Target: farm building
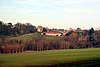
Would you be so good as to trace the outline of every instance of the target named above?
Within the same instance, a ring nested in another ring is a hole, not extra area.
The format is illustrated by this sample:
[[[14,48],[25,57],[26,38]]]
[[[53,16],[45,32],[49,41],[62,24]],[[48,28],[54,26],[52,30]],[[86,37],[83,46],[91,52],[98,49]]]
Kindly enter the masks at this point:
[[[49,31],[51,32],[45,32],[41,33],[41,35],[45,35],[56,36],[60,36],[64,35],[60,32],[55,32]]]

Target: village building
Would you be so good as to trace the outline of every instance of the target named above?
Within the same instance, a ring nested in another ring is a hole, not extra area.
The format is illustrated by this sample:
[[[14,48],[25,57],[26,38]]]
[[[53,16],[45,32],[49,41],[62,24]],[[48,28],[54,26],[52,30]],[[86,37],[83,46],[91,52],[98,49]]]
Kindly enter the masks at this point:
[[[43,27],[42,26],[38,26],[37,31],[41,33],[42,31],[43,33]]]
[[[62,36],[64,34],[60,32],[56,32],[48,31],[50,32],[45,32],[41,33],[41,35],[45,35],[52,36]]]

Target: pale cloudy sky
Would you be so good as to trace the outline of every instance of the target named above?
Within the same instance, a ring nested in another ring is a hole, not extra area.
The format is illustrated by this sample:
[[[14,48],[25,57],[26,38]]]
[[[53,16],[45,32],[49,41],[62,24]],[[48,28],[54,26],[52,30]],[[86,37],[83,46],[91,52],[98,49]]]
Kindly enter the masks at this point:
[[[92,27],[100,27],[100,0],[0,0],[0,21],[7,22],[11,22],[15,24],[15,23],[19,22],[24,23],[28,22],[36,26],[41,25],[45,27],[54,28],[62,28],[67,29],[71,27],[75,29],[78,27],[85,29],[88,29]]]

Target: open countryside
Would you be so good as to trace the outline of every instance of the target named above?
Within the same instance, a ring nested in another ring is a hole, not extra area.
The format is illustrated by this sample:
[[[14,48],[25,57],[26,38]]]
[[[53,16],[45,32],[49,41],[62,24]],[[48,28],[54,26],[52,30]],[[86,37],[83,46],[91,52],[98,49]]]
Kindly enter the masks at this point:
[[[100,0],[0,0],[0,67],[100,67]]]
[[[60,67],[64,66],[62,67],[73,66],[78,67],[79,65],[79,67],[94,66],[100,66],[100,48],[89,48],[87,49],[75,49],[59,50],[55,50],[43,51],[39,52],[33,51],[34,52],[29,52],[14,54],[1,54],[0,57],[0,66],[2,67],[13,66],[17,67],[20,66],[24,67],[23,66],[27,67],[25,66],[30,67],[30,66],[34,67],[32,66],[37,67],[47,67],[45,66],[49,67],[47,66],[51,67],[49,66],[53,67],[57,67],[60,66],[58,67],[62,66]]]
[[[1,36],[1,40],[0,50],[0,66],[3,67],[13,66],[17,67],[21,66],[22,67],[31,67],[29,66],[36,67],[64,67],[68,66],[69,67],[74,66],[78,67],[77,66],[81,67],[79,66],[100,66],[100,48],[100,41],[99,37],[100,31],[95,30],[92,28],[89,30],[85,31],[78,28],[77,30],[72,30],[65,32],[67,33],[59,36],[53,35],[49,35],[43,34],[47,32],[45,30],[44,32],[42,27],[42,31],[43,32],[36,30],[38,31],[33,31],[37,29],[32,29],[33,32],[28,32],[25,34],[20,34],[21,33],[20,30],[19,31],[20,33],[18,34],[14,33],[12,37],[10,33],[14,31],[7,32],[10,34],[8,35],[4,34],[4,32]],[[54,29],[48,31],[56,32],[60,32],[58,30],[54,31],[56,30]],[[7,30],[1,30],[2,32]],[[28,31],[27,29],[24,30]],[[13,29],[12,27],[11,29]]]

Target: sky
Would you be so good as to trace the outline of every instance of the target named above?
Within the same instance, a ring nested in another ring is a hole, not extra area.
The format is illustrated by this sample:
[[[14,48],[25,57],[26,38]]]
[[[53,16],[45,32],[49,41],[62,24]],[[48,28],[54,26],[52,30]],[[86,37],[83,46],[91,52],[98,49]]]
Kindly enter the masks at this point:
[[[2,21],[6,23],[10,22],[14,24],[18,22],[25,23],[31,23],[33,25],[37,26],[39,25],[50,28],[59,28],[59,29],[61,28],[66,29],[73,28],[75,29],[79,27],[83,29],[90,29],[92,27],[97,28],[95,27],[100,27],[100,0],[0,0],[0,21]]]

